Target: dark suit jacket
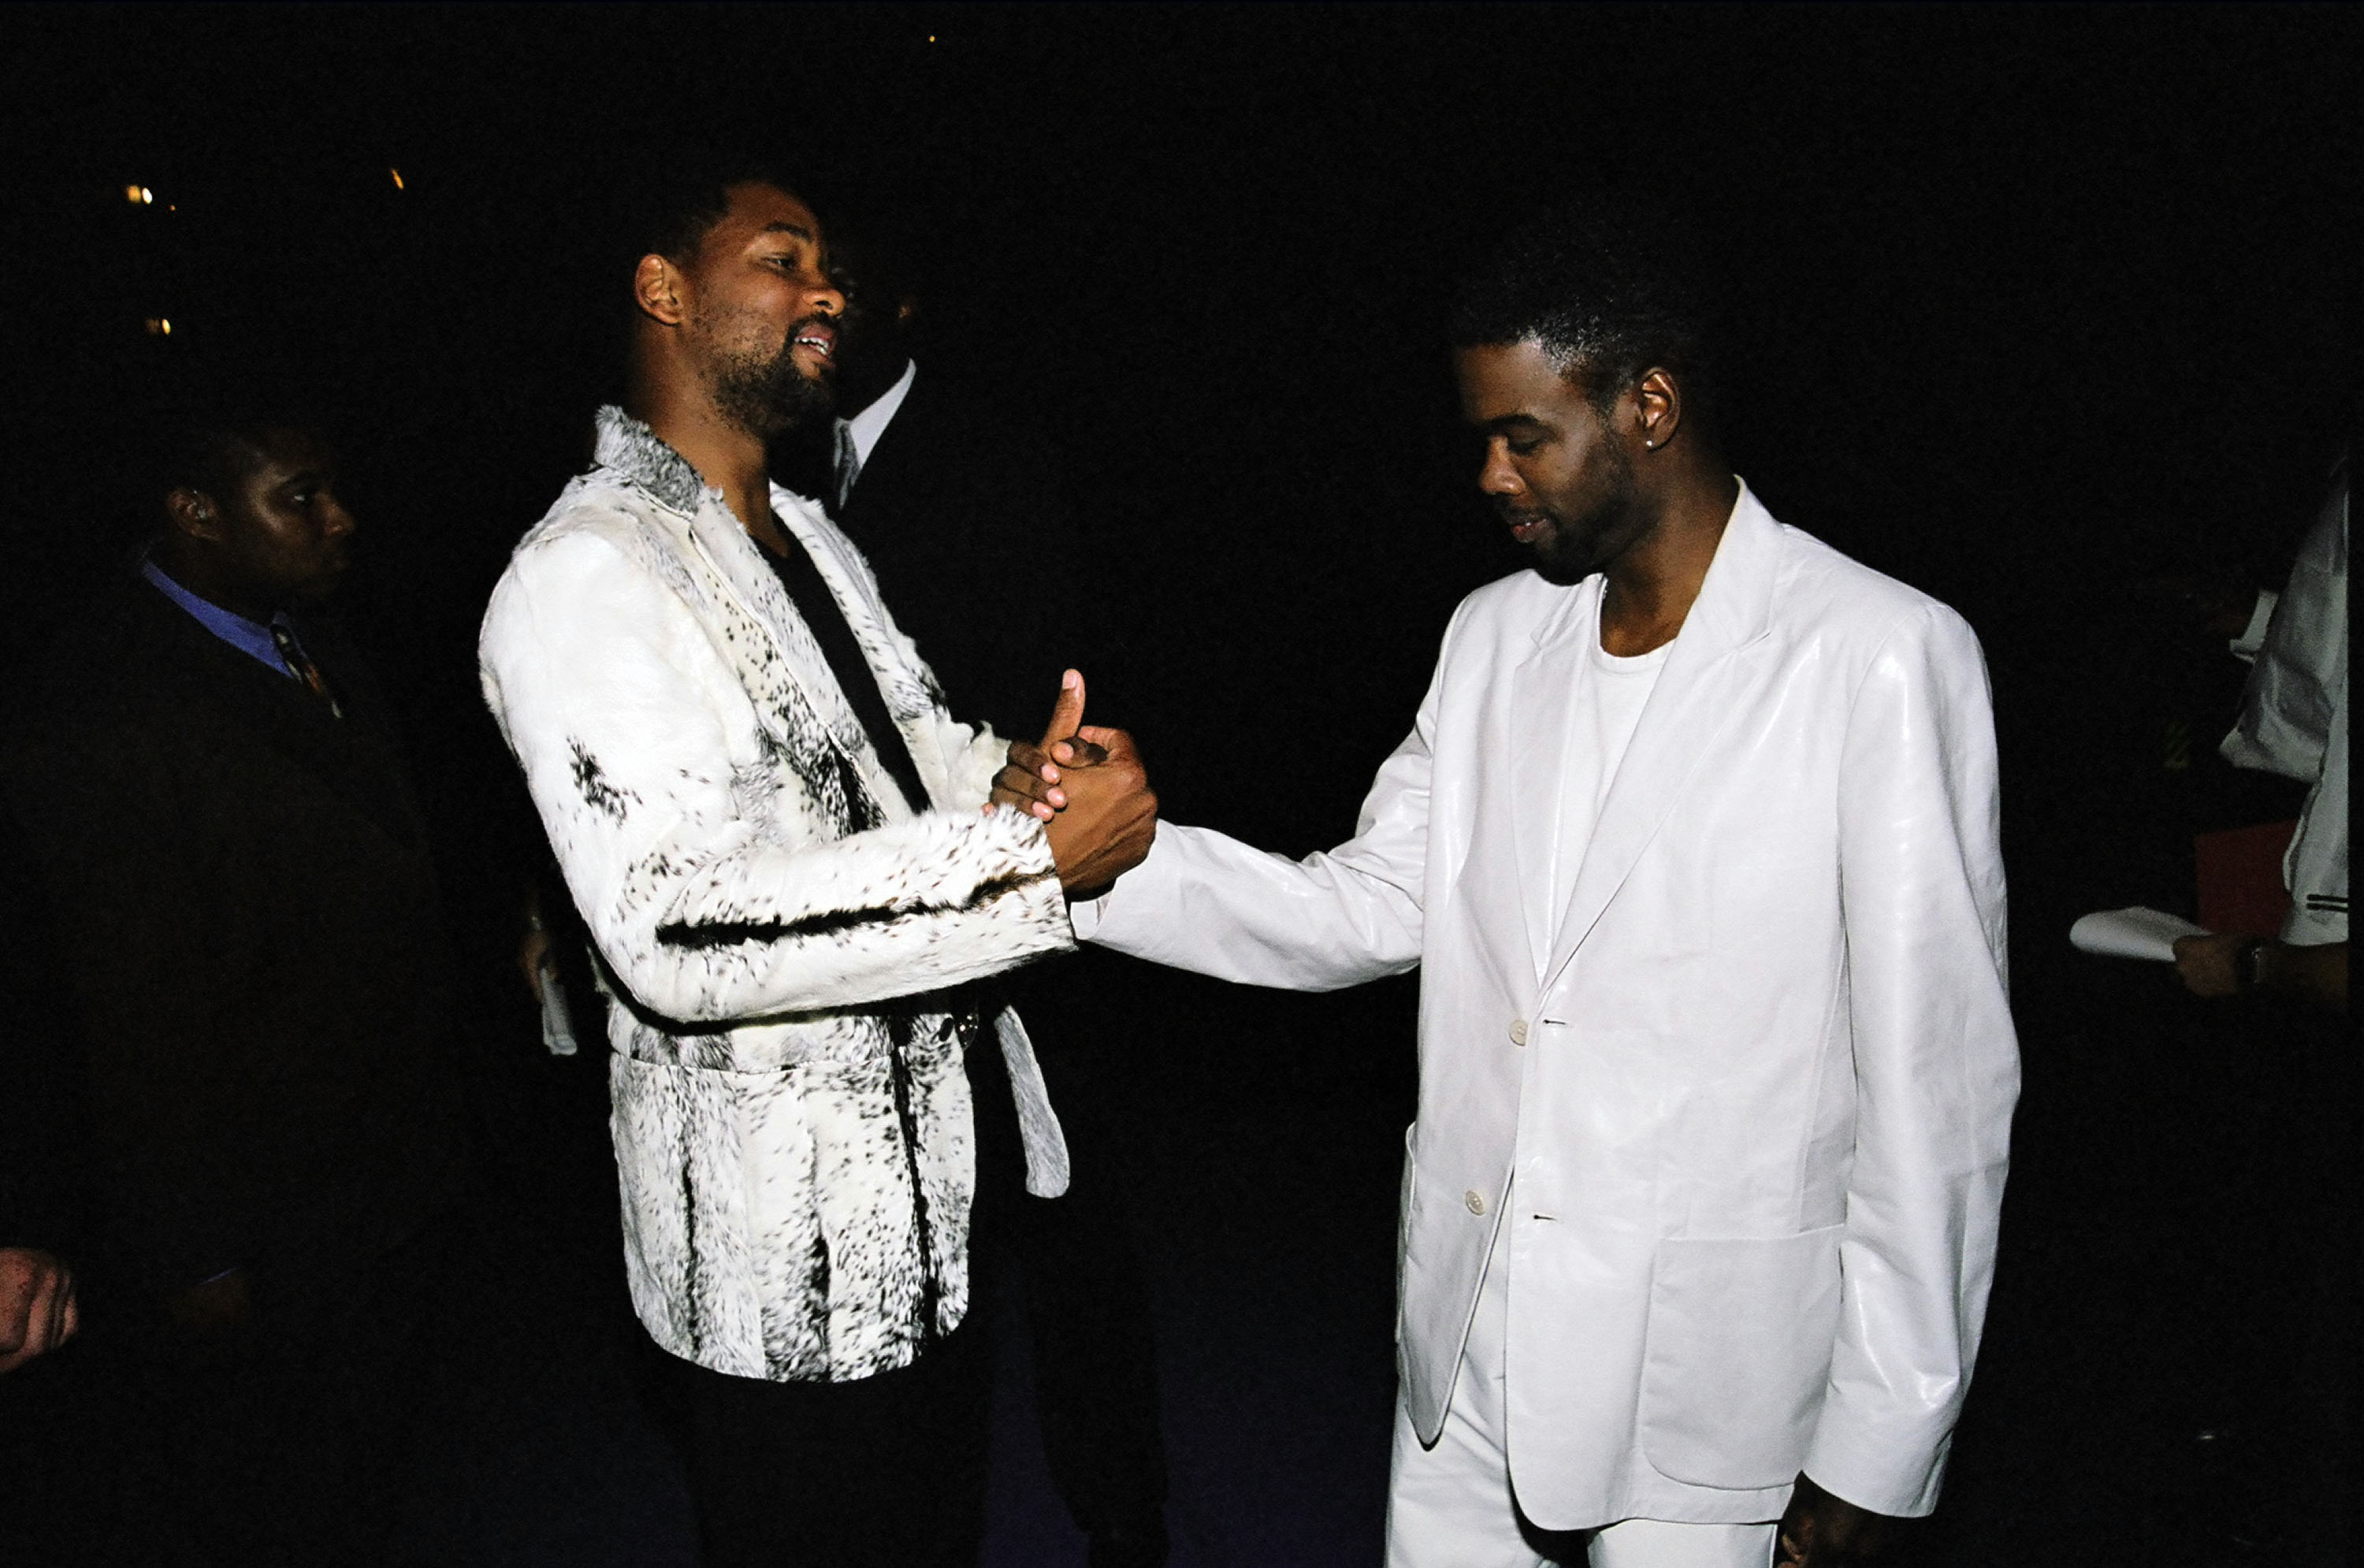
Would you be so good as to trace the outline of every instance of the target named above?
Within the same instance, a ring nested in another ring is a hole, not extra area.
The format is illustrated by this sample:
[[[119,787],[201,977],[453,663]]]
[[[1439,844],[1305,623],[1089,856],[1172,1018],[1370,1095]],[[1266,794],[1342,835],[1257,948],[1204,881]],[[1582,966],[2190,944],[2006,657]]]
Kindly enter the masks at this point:
[[[33,1247],[73,1257],[80,1250],[87,1186],[88,1127],[82,1085],[84,1062],[76,1017],[56,995],[56,969],[41,900],[32,881],[30,851],[14,819],[0,812],[0,1247]]]
[[[223,643],[144,582],[118,584],[56,637],[15,682],[0,744],[0,796],[22,830],[59,964],[58,995],[78,1013],[87,1053],[99,1253],[137,1284],[169,1289],[236,1264],[303,1266],[366,1255],[404,1238],[456,1193],[462,1137],[446,1041],[449,962],[424,832],[375,690],[330,625],[303,622],[298,632],[345,705],[336,720],[296,684]]]
[[[887,608],[944,684],[952,715],[964,722],[987,721],[1005,738],[1037,738],[1057,695],[1062,670],[1080,666],[1090,680],[1107,640],[1091,620],[1091,606],[1073,592],[1081,532],[1065,495],[1059,455],[1043,433],[1010,410],[1008,400],[932,359],[920,364],[910,392],[874,449],[838,520],[873,563]]]
[[[1098,548],[1069,498],[1059,450],[1000,385],[933,358],[920,361],[910,392],[866,460],[838,520],[873,563],[886,606],[944,685],[954,719],[989,722],[1003,738],[1040,738],[1067,667],[1080,668],[1087,679],[1086,723],[1121,723],[1122,626],[1101,612],[1093,584],[1092,554]],[[1108,1006],[1126,961],[1087,948],[1075,955],[1007,973],[996,982],[1029,1025],[1074,1148],[1095,1138],[1103,1074],[1121,1080],[1121,1057],[1096,1029],[1080,1035],[1061,1018],[1084,995]]]

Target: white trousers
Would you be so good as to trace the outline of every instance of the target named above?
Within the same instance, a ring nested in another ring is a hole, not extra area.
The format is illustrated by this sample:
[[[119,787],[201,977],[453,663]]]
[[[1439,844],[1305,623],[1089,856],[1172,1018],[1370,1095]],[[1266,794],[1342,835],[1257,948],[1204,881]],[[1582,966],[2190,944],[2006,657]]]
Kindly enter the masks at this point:
[[[1769,1568],[1777,1524],[1698,1524],[1632,1518],[1586,1532],[1543,1531],[1518,1510],[1510,1472],[1504,1410],[1507,1269],[1498,1231],[1440,1439],[1432,1449],[1422,1445],[1399,1396],[1397,1411],[1387,1529],[1387,1568]]]

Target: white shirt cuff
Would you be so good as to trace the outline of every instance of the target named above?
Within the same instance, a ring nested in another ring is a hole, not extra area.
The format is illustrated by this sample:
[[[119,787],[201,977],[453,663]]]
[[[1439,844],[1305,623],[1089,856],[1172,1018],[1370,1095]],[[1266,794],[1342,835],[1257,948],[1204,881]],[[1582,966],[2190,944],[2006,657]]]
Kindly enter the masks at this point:
[[[2264,643],[2279,595],[2273,589],[2260,589],[2250,620],[2242,633],[2228,644],[2231,653],[2246,662],[2254,662]]]

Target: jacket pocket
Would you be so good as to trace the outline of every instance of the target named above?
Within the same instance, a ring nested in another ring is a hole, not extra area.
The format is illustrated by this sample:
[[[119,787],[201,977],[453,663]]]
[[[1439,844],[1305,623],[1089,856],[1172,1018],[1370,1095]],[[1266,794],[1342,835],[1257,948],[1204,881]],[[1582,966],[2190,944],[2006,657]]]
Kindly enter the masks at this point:
[[[1638,1416],[1643,1451],[1654,1469],[1680,1483],[1724,1489],[1759,1489],[1790,1484],[1802,1464],[1823,1396],[1840,1308],[1839,1244],[1843,1225],[1780,1238],[1662,1240],[1655,1260]]]

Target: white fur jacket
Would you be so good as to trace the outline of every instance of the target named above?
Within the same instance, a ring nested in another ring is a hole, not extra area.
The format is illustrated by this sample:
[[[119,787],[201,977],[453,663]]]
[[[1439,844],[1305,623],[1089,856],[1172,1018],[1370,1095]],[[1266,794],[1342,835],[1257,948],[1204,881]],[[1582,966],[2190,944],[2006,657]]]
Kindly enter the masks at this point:
[[[522,539],[493,596],[480,638],[485,698],[520,763],[609,988],[613,1139],[621,1179],[629,1281],[638,1314],[660,1346],[718,1372],[777,1380],[847,1381],[907,1364],[965,1318],[975,1143],[963,1053],[986,1027],[968,984],[1074,943],[1062,892],[1040,824],[1020,813],[981,811],[1003,744],[949,719],[936,682],[888,616],[859,552],[808,503],[775,487],[772,502],[842,607],[935,806],[911,816],[775,575],[721,497],[645,426],[608,407],[599,412],[595,462]],[[1065,1188],[1066,1154],[1022,1028],[1006,1008],[992,1019],[1020,1109],[1031,1191],[1052,1195]]]

